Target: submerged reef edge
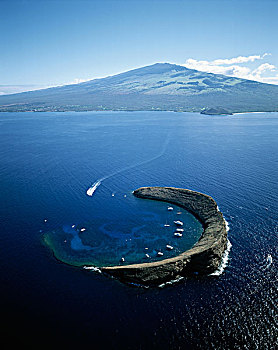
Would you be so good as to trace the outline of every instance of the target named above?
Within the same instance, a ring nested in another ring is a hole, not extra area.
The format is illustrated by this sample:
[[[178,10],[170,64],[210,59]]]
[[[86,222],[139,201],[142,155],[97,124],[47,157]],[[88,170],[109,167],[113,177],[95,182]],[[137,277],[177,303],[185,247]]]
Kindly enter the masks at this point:
[[[192,213],[202,224],[204,229],[203,233],[198,242],[190,249],[182,253],[175,257],[154,262],[117,266],[100,267],[101,272],[114,277],[126,283],[136,283],[142,285],[159,285],[162,283],[182,277],[196,275],[207,275],[212,273],[221,266],[222,257],[227,247],[227,232],[225,220],[216,203],[212,197],[192,190],[169,187],[143,187],[132,192],[136,197],[141,198],[163,201],[177,205]]]

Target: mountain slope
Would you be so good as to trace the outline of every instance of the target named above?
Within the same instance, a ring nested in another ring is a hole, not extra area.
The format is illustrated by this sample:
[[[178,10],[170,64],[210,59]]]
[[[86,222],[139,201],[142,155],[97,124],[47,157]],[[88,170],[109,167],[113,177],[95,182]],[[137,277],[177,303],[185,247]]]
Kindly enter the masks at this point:
[[[232,112],[251,111],[278,111],[278,86],[248,80],[192,70],[181,66],[165,63],[159,63],[101,79],[97,79],[78,84],[64,86],[10,95],[0,96],[0,111],[53,110],[167,110],[192,111],[200,111],[206,108],[222,107]]]

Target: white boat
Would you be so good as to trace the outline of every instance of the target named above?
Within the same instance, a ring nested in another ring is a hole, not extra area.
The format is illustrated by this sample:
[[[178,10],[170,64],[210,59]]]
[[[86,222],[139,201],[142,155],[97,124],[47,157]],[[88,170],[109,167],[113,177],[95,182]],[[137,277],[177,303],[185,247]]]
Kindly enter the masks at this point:
[[[157,256],[163,256],[163,253],[159,251],[158,253],[157,251]]]
[[[178,220],[173,222],[178,226],[183,226],[183,222]]]
[[[268,255],[266,260],[267,260],[268,265],[271,265],[273,261],[272,257],[270,254]]]
[[[184,229],[180,228],[176,228],[176,232],[184,232]]]
[[[121,262],[125,262],[125,260],[123,256],[121,259]]]
[[[174,234],[175,237],[182,237],[182,233],[176,232]]]
[[[166,245],[166,249],[171,250],[173,250],[173,246],[169,245]]]
[[[86,229],[87,228],[82,228],[81,227],[80,232],[84,232]]]
[[[164,227],[169,227],[171,225],[167,224],[164,224]]]
[[[93,194],[97,188],[101,183],[101,181],[97,181],[89,187],[86,192],[87,195],[89,196],[93,196]]]
[[[149,254],[145,254],[146,259],[147,258],[150,258]]]
[[[173,207],[168,207],[168,211],[173,211]]]

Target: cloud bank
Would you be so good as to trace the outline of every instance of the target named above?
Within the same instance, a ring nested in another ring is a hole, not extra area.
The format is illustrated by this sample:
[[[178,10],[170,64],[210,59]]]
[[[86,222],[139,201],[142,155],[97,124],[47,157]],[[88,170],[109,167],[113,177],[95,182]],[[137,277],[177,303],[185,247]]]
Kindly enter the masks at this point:
[[[211,61],[202,60],[198,60],[191,58],[187,59],[184,66],[188,68],[211,73],[219,74],[253,80],[266,83],[274,84],[278,84],[278,74],[273,75],[273,72],[277,72],[277,67],[272,64],[268,63],[263,63],[254,69],[249,68],[247,65],[256,61],[263,60],[266,56],[270,56],[272,54],[266,53],[262,55],[240,56],[228,59],[218,59]],[[266,76],[271,72],[270,76]]]

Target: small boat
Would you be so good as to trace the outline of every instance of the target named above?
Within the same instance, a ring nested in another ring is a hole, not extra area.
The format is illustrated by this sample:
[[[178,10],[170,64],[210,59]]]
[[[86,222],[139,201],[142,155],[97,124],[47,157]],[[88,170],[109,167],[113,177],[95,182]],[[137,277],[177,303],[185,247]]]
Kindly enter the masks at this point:
[[[80,232],[84,232],[86,229],[87,228],[82,228],[81,227]]]
[[[166,249],[171,250],[173,250],[173,246],[169,245],[166,245]]]
[[[73,228],[76,226],[74,225],[70,226]]]
[[[44,219],[45,224],[47,221],[47,219]]]
[[[97,188],[101,183],[101,181],[97,181],[94,183],[87,189],[86,194],[89,196],[93,196],[93,194]]]
[[[176,228],[176,232],[184,232],[184,229],[180,228]]]
[[[123,262],[125,262],[125,260],[123,256],[120,261]]]
[[[171,225],[167,224],[164,224],[164,227],[169,227]]]
[[[150,258],[149,254],[145,254],[146,259],[147,258]]]
[[[168,211],[173,211],[173,207],[168,207]]]
[[[146,247],[145,246],[145,250],[148,250],[150,248]]]
[[[177,212],[178,215],[181,215],[183,213],[181,212]]]
[[[157,256],[163,256],[163,253],[159,251],[157,252]]]
[[[113,198],[115,195],[113,192],[112,194]]]
[[[173,222],[178,226],[183,226],[183,222],[178,220]]]
[[[182,237],[182,233],[178,232],[175,232],[174,235],[176,237]]]
[[[125,193],[124,197],[126,198],[127,196]]]

